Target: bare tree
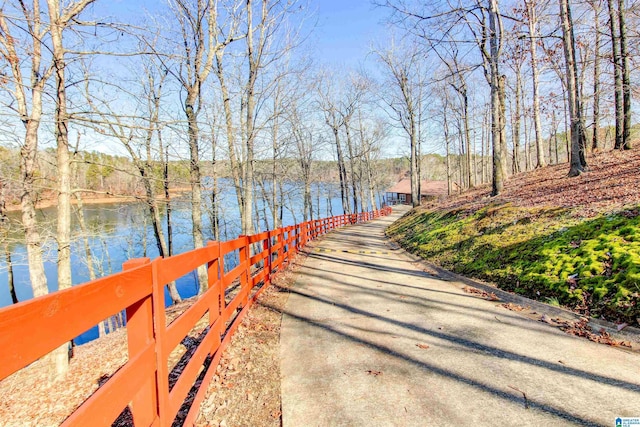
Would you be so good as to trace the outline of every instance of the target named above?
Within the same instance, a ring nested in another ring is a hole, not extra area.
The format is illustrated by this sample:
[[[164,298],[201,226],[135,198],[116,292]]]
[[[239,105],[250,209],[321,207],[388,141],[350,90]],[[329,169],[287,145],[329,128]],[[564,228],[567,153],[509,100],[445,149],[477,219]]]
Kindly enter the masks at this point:
[[[117,113],[111,109],[109,102],[103,102],[99,105],[89,89],[90,78],[86,77],[86,101],[95,117],[92,121],[94,129],[101,134],[113,137],[120,142],[127,152],[140,177],[146,193],[142,198],[148,209],[159,255],[164,258],[170,255],[169,247],[163,230],[157,191],[160,183],[167,192],[167,178],[159,176],[157,172],[159,165],[164,165],[162,159],[165,154],[161,145],[161,136],[160,107],[163,96],[163,87],[168,73],[161,67],[154,63],[151,57],[145,57],[142,63],[135,64],[143,68],[141,87],[139,96],[132,92],[133,98],[141,104],[140,115]],[[170,297],[175,304],[182,301],[174,281],[168,284]],[[129,89],[120,88],[123,98]],[[131,102],[135,105],[136,101]]]
[[[454,89],[460,98],[461,106],[461,118],[463,125],[460,155],[465,158],[465,162],[461,163],[462,168],[461,173],[465,178],[460,183],[467,188],[472,188],[472,162],[470,124],[470,111],[469,92],[467,82],[468,74],[475,68],[460,63],[460,51],[458,47],[455,43],[450,43],[444,53],[438,49],[434,49],[435,52],[448,69],[449,73],[445,78],[447,83]]]
[[[235,62],[232,75],[228,75],[223,48],[216,53],[216,73],[218,77],[223,104],[229,160],[240,214],[242,234],[251,234],[254,228],[255,192],[255,173],[259,136],[271,120],[261,113],[282,74],[276,69],[279,60],[297,45],[297,34],[293,28],[286,25],[288,16],[298,10],[297,1],[288,1],[246,0],[242,15],[238,38],[245,40],[244,53],[229,58]],[[239,99],[234,109],[233,98]],[[233,82],[237,83],[237,89],[233,91]]]
[[[631,135],[631,99],[630,64],[628,44],[627,39],[626,16],[626,8],[624,0],[618,0],[618,17],[619,31],[620,53],[621,76],[622,84],[623,128],[622,132],[623,144],[623,149],[628,149],[632,148],[630,137]]]
[[[572,20],[568,0],[560,0],[560,15],[562,30],[564,51],[565,55],[566,77],[566,84],[568,95],[569,112],[571,123],[571,151],[569,176],[575,176],[579,175],[586,170],[587,166],[584,150],[586,143],[586,138],[581,111],[579,91],[577,83],[577,66],[575,56],[575,45]]]
[[[599,136],[600,132],[600,80],[601,68],[600,64],[601,58],[601,33],[600,14],[602,7],[602,0],[591,0],[590,2],[594,15],[594,33],[593,86],[593,120],[592,124],[593,130],[592,143],[591,145],[594,152],[600,151],[601,143]]]
[[[424,71],[421,63],[423,58],[415,45],[414,46],[404,51],[392,48],[386,51],[377,51],[376,54],[387,75],[387,81],[385,85],[389,90],[384,95],[384,101],[390,110],[393,119],[399,123],[409,139],[410,153],[410,174],[412,203],[414,207],[420,205],[420,180],[418,163],[421,155],[418,150],[419,114],[418,110],[420,103],[418,97],[422,93],[421,88],[425,83],[424,78]]]
[[[533,106],[533,112],[535,135],[537,158],[537,168],[546,166],[546,162],[544,157],[543,140],[540,107],[539,78],[538,61],[537,56],[538,44],[540,40],[538,17],[538,9],[542,2],[535,0],[525,0],[525,15],[527,19],[529,34],[529,47],[531,59],[532,87],[533,91],[532,96]]]
[[[172,0],[171,5],[180,30],[183,50],[175,69],[167,66],[167,70],[176,78],[184,91],[184,111],[187,122],[188,144],[189,144],[192,226],[193,241],[196,248],[204,246],[202,227],[202,189],[200,160],[200,129],[198,119],[201,109],[203,88],[213,68],[213,60],[234,40],[237,24],[235,13],[236,5],[224,12],[229,21],[226,35],[222,31],[222,17],[218,11],[218,0],[197,0],[193,2],[185,0]],[[206,265],[198,267],[199,292],[203,293],[207,288],[207,280]],[[164,62],[164,55],[159,56]]]
[[[45,273],[42,252],[42,242],[37,220],[35,206],[37,194],[36,186],[38,146],[38,134],[43,113],[43,96],[46,83],[53,73],[55,68],[53,59],[43,55],[43,48],[47,53],[49,49],[43,43],[47,36],[48,26],[42,22],[42,15],[39,2],[35,2],[32,9],[20,1],[18,6],[12,5],[22,17],[11,17],[5,14],[5,9],[0,9],[0,44],[2,48],[1,55],[10,69],[7,85],[10,97],[15,103],[15,108],[11,103],[9,107],[15,112],[25,127],[25,134],[20,153],[21,160],[20,165],[22,188],[21,206],[22,210],[22,219],[25,235],[30,280],[35,298],[48,293],[47,279]],[[66,346],[51,353],[49,358],[52,368],[51,381],[67,372]],[[29,77],[23,75],[23,60],[30,65]],[[25,26],[27,28],[26,37],[21,37]],[[16,30],[21,36],[13,35]]]
[[[340,134],[340,130],[343,125],[342,115],[340,113],[339,93],[333,81],[333,77],[329,75],[324,75],[319,78],[317,89],[319,97],[319,107],[323,112],[326,125],[330,128],[334,138],[334,143],[336,150],[340,187],[342,205],[344,213],[351,213],[351,208],[349,203],[347,170],[345,164],[345,157],[343,150]]]
[[[300,104],[294,100],[289,107],[289,113],[287,116],[287,121],[289,130],[294,147],[301,174],[300,178],[303,184],[303,221],[307,221],[314,218],[311,190],[313,160],[318,144],[316,133],[312,126],[312,121],[308,120],[308,112],[305,112]]]
[[[41,296],[48,293],[47,283],[42,256],[41,237],[38,226],[35,207],[37,195],[36,181],[37,171],[38,137],[43,111],[43,95],[46,82],[53,72],[53,64],[47,62],[42,53],[43,48],[42,41],[45,37],[47,28],[41,21],[40,3],[36,2],[30,10],[23,2],[16,11],[23,14],[21,18],[11,18],[5,14],[5,8],[0,9],[0,41],[2,47],[2,58],[9,67],[11,74],[7,76],[8,84],[3,86],[8,92],[15,106],[8,105],[17,115],[25,128],[25,132],[20,151],[20,170],[22,186],[21,206],[22,210],[22,219],[25,235],[29,274],[34,296]],[[20,32],[23,25],[28,27],[27,37],[21,38],[13,34],[16,30]],[[25,59],[30,62],[29,76],[23,76],[23,63]]]
[[[351,183],[353,207],[353,212],[357,213],[362,210],[362,199],[359,195],[358,187],[361,181],[356,165],[360,156],[357,151],[352,133],[352,120],[355,113],[361,105],[369,84],[367,80],[361,75],[351,75],[340,104],[341,108],[339,109],[346,138],[346,142]]]
[[[611,42],[612,56],[614,71],[614,89],[615,111],[615,141],[614,148],[619,149],[624,147],[624,125],[623,102],[622,62],[620,51],[620,42],[618,21],[619,17],[614,0],[607,0],[609,19]]]
[[[374,162],[379,158],[380,154],[381,144],[388,134],[385,124],[381,119],[372,117],[372,112],[366,110],[361,106],[358,110],[358,121],[357,125],[359,140],[359,145],[357,157],[359,159],[361,182],[360,186],[363,190],[363,195],[360,197],[363,202],[363,210],[366,210],[364,191],[366,186],[369,209],[374,210],[377,208],[375,197],[375,193],[380,189],[379,174],[376,170]],[[366,114],[370,117],[370,120],[365,120],[362,116]]]
[[[481,49],[485,62],[488,62],[489,76],[491,91],[491,131],[493,147],[493,168],[492,195],[495,196],[501,192],[506,178],[506,160],[504,157],[503,132],[504,116],[501,111],[500,88],[499,60],[501,51],[502,27],[497,0],[489,0],[489,24],[488,29],[489,49]],[[481,28],[484,35],[487,31],[487,28],[484,24]]]

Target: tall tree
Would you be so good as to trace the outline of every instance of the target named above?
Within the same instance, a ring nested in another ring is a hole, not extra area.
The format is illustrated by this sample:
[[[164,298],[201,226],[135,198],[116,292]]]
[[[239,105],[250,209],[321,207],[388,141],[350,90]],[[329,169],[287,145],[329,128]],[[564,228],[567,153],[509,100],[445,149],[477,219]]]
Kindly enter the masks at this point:
[[[342,115],[340,112],[339,92],[336,87],[333,76],[327,75],[322,75],[319,79],[317,89],[318,90],[319,106],[324,115],[325,124],[330,128],[334,139],[334,145],[336,149],[338,171],[339,177],[341,198],[343,210],[345,214],[351,213],[351,207],[349,203],[348,184],[348,180],[344,153],[340,130],[343,125]]]
[[[71,249],[71,184],[72,180],[71,161],[69,146],[69,128],[70,120],[67,110],[67,82],[66,78],[68,49],[64,45],[63,33],[72,27],[80,25],[79,16],[94,0],[77,0],[62,6],[60,0],[47,0],[49,20],[49,34],[51,38],[51,51],[56,85],[55,100],[55,134],[57,150],[58,195],[57,202],[57,242],[58,290],[72,287]],[[63,344],[52,354],[55,360],[56,374],[59,378],[68,371],[69,355],[67,344]]]
[[[175,70],[170,67],[166,69],[176,77],[184,92],[184,113],[186,117],[189,151],[189,166],[191,193],[192,234],[195,248],[205,245],[202,230],[202,189],[200,160],[200,127],[198,119],[201,109],[203,88],[213,68],[213,62],[217,55],[234,40],[237,21],[234,14],[235,7],[224,13],[230,21],[226,35],[222,33],[223,18],[218,12],[218,0],[172,0],[174,16],[178,22],[183,50]],[[206,265],[198,267],[199,292],[203,293],[207,288],[207,278]],[[165,59],[162,53],[158,58]]]
[[[13,20],[5,14],[5,8],[0,9],[0,41],[3,59],[10,69],[7,88],[9,95],[16,105],[8,107],[16,112],[25,129],[25,133],[20,152],[20,169],[22,185],[21,205],[23,226],[25,235],[29,275],[34,297],[42,296],[48,293],[48,286],[44,268],[41,239],[35,206],[38,191],[36,184],[38,172],[37,160],[38,152],[38,134],[43,112],[43,97],[45,85],[54,70],[53,63],[43,57],[43,41],[46,37],[47,27],[42,21],[39,2],[35,2],[32,9],[28,9],[22,1],[16,11],[22,14],[23,22],[19,19]],[[53,369],[50,381],[65,373],[64,365],[56,363],[64,360],[58,357],[60,350],[53,352],[48,358]],[[30,65],[29,77],[23,76],[23,60]],[[22,35],[23,23],[28,29],[26,37],[14,36],[15,31]]]
[[[586,138],[583,119],[582,118],[579,91],[577,80],[577,66],[575,56],[575,41],[573,29],[573,22],[571,16],[571,11],[569,7],[568,0],[560,0],[560,16],[565,57],[566,81],[569,109],[569,113],[571,124],[571,151],[569,176],[571,177],[579,175],[586,170],[587,166],[584,150],[586,145]]]
[[[540,107],[539,78],[538,61],[537,56],[538,44],[540,40],[538,17],[538,12],[539,2],[536,0],[525,0],[525,13],[527,20],[529,35],[529,48],[531,59],[532,87],[533,116],[534,122],[535,136],[538,168],[546,166],[546,162],[544,157],[543,142]]]
[[[359,156],[356,152],[355,144],[352,132],[352,119],[355,113],[358,109],[367,90],[368,82],[362,76],[356,75],[351,75],[347,88],[343,95],[340,112],[345,133],[349,166],[350,172],[353,207],[353,212],[357,213],[362,210],[362,199],[359,195],[359,190],[360,178],[356,166]]]
[[[615,137],[614,148],[619,149],[624,147],[624,124],[623,101],[622,61],[620,53],[620,42],[618,21],[619,17],[614,0],[607,0],[609,19],[611,43],[613,65],[614,69],[614,89],[615,111]]]
[[[64,289],[72,286],[71,266],[71,185],[72,178],[71,169],[71,159],[69,147],[69,116],[67,112],[67,89],[66,72],[67,66],[66,55],[68,51],[63,44],[63,32],[72,25],[77,25],[77,18],[87,6],[95,2],[95,0],[81,0],[73,2],[62,8],[60,0],[47,0],[49,19],[49,30],[51,41],[56,87],[55,106],[55,134],[57,147],[58,188],[57,211],[58,281],[58,289]]]
[[[415,207],[420,205],[420,180],[418,164],[420,160],[420,154],[418,149],[419,121],[419,113],[418,109],[420,104],[418,97],[421,92],[421,86],[425,84],[424,79],[424,72],[421,62],[423,57],[415,45],[403,51],[397,48],[391,48],[385,51],[375,52],[385,72],[387,79],[385,85],[389,90],[383,94],[384,100],[388,107],[393,118],[405,132],[409,140],[410,156],[410,174],[412,205]]]
[[[602,7],[602,0],[591,0],[590,2],[594,15],[594,31],[593,86],[593,119],[592,123],[593,131],[591,148],[595,152],[599,151],[601,147],[600,135],[600,80],[601,68],[600,64],[601,60],[601,35],[600,14]]]
[[[35,207],[38,191],[36,184],[38,169],[37,158],[38,154],[39,132],[43,111],[43,97],[45,85],[54,70],[53,63],[43,56],[43,41],[46,35],[47,27],[43,22],[39,2],[35,2],[30,10],[23,2],[14,12],[22,14],[22,19],[13,20],[5,13],[6,7],[0,10],[0,43],[2,47],[2,59],[9,67],[11,73],[7,76],[8,84],[2,86],[8,93],[12,100],[8,107],[15,112],[24,126],[25,130],[20,151],[20,163],[22,223],[25,235],[29,275],[34,297],[42,296],[48,293],[47,280],[45,275],[42,254],[42,240],[39,230]],[[21,37],[23,22],[26,26],[28,31],[25,37]],[[30,67],[28,76],[22,75],[27,63]]]
[[[472,166],[470,112],[469,92],[467,83],[468,75],[473,67],[463,66],[460,62],[461,53],[458,47],[455,43],[449,43],[445,52],[441,52],[440,49],[434,49],[435,52],[448,69],[449,73],[446,77],[446,81],[457,93],[460,99],[463,128],[461,131],[462,136],[461,145],[461,162],[464,155],[465,162],[461,163],[461,173],[464,178],[461,183],[465,188],[472,188]]]
[[[303,221],[314,219],[311,189],[312,177],[313,160],[316,149],[318,145],[317,136],[313,128],[312,121],[308,119],[308,112],[305,112],[302,105],[293,99],[287,116],[287,120],[290,136],[294,144],[295,157],[299,165],[300,173],[303,186]]]
[[[140,113],[116,113],[107,102],[97,103],[96,98],[89,90],[89,76],[85,78],[87,88],[86,93],[86,101],[95,117],[93,121],[95,130],[103,135],[107,135],[119,141],[126,150],[134,167],[138,171],[145,193],[141,198],[147,206],[159,256],[164,257],[170,256],[169,246],[165,237],[161,215],[161,209],[158,203],[158,188],[166,188],[165,163],[162,159],[165,154],[161,144],[160,129],[162,125],[160,117],[161,102],[163,98],[163,87],[168,74],[148,55],[141,63],[136,63],[142,70],[139,94],[130,102]],[[167,285],[172,302],[179,303],[181,299],[174,281]],[[136,92],[130,88],[121,88],[124,94],[128,91]],[[159,166],[164,171],[159,173]]]
[[[630,138],[631,134],[631,122],[632,118],[631,103],[631,91],[630,72],[631,70],[627,38],[626,17],[626,8],[624,0],[618,0],[618,17],[619,31],[620,53],[621,76],[622,82],[622,104],[623,128],[622,132],[623,144],[623,149],[629,149],[632,147]]]
[[[0,36],[1,54],[10,69],[10,96],[16,103],[9,108],[16,111],[25,128],[24,141],[21,150],[21,174],[23,189],[21,204],[31,282],[35,297],[49,293],[42,258],[41,238],[35,211],[38,144],[38,134],[43,113],[43,96],[47,80],[55,73],[55,91],[52,95],[55,106],[55,136],[57,145],[58,211],[57,239],[58,245],[58,288],[63,289],[72,286],[70,255],[71,175],[68,136],[69,117],[67,111],[66,56],[68,52],[63,43],[63,33],[71,27],[79,25],[79,16],[93,0],[81,0],[69,3],[63,8],[58,0],[47,0],[47,12],[41,11],[39,1],[29,5],[22,1],[6,4],[0,11]],[[66,344],[51,353],[52,379],[61,377],[68,370],[68,353]],[[23,61],[28,64],[30,77],[23,76]],[[15,15],[5,15],[5,8],[15,11]],[[43,22],[43,18],[48,18],[48,22]]]
[[[493,166],[492,195],[496,196],[502,191],[506,177],[506,160],[504,156],[505,148],[503,144],[504,136],[504,131],[503,126],[505,122],[501,107],[503,103],[500,98],[500,84],[501,76],[499,72],[499,62],[501,50],[502,32],[502,27],[497,0],[489,0],[489,9],[488,9],[489,21],[488,30],[486,25],[482,25],[483,34],[488,33],[489,49],[481,48],[485,62],[488,62],[489,77],[491,92],[491,132],[493,148]]]

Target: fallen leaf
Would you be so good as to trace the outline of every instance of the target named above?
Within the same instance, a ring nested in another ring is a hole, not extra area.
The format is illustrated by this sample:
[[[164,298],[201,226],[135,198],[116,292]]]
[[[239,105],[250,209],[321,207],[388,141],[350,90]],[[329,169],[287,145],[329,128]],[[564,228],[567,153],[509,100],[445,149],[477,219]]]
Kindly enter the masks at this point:
[[[491,301],[500,301],[500,298],[495,295],[493,292],[486,295],[486,298]]]
[[[541,321],[548,324],[555,326],[557,326],[557,323],[547,315],[545,314],[543,314],[540,320]]]
[[[504,303],[499,305],[502,307],[508,309],[508,310],[518,312],[523,311],[527,308],[525,308],[519,305],[512,303]]]
[[[629,325],[627,323],[623,323],[618,325],[617,326],[617,331],[621,331],[622,330]]]
[[[416,346],[422,349],[428,349],[429,347],[429,345],[423,344],[416,344]]]

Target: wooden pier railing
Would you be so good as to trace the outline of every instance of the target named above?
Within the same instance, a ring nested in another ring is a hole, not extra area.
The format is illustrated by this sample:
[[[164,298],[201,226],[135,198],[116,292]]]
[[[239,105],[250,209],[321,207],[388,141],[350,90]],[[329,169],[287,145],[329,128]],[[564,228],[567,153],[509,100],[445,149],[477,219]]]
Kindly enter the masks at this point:
[[[226,345],[251,305],[269,284],[273,273],[283,268],[294,254],[308,242],[336,228],[370,220],[390,213],[392,208],[386,207],[378,211],[314,220],[225,242],[209,242],[207,246],[167,258],[147,259],[133,259],[124,263],[122,272],[18,304],[0,309],[0,380],[23,368],[107,318],[125,309],[128,347],[128,361],[85,401],[63,422],[63,426],[109,426],[128,406],[136,426],[170,426],[191,390],[197,387],[196,393],[183,425],[192,425],[197,417],[200,404]],[[208,265],[208,290],[197,298],[191,306],[167,326],[164,288],[169,283],[193,271],[201,265]],[[208,328],[177,380],[170,389],[168,366],[169,355],[206,314],[208,318]],[[237,254],[240,263],[232,269],[224,269],[225,254]],[[229,293],[231,286],[238,291]]]

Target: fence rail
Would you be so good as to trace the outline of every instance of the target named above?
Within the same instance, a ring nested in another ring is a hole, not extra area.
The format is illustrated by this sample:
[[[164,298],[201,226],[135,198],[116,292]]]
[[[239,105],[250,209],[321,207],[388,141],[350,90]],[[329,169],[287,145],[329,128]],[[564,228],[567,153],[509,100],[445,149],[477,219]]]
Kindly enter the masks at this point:
[[[133,259],[124,263],[122,272],[18,304],[0,309],[0,380],[21,369],[109,317],[125,309],[127,321],[128,361],[85,401],[63,422],[63,426],[111,425],[123,410],[129,407],[135,426],[170,426],[198,379],[200,383],[183,425],[192,425],[224,349],[250,306],[270,283],[272,274],[285,266],[294,254],[308,242],[336,228],[370,220],[390,213],[392,208],[386,207],[378,211],[338,216],[306,222],[224,242],[210,242],[204,247],[171,257],[152,260],[147,258]],[[164,288],[169,283],[202,266],[206,264],[208,273],[208,288],[193,304],[167,326]],[[208,328],[177,380],[170,389],[168,361],[170,354],[206,314],[208,318]],[[239,265],[228,271],[224,270],[225,255],[238,251]],[[228,290],[237,285],[237,291],[227,302]]]

